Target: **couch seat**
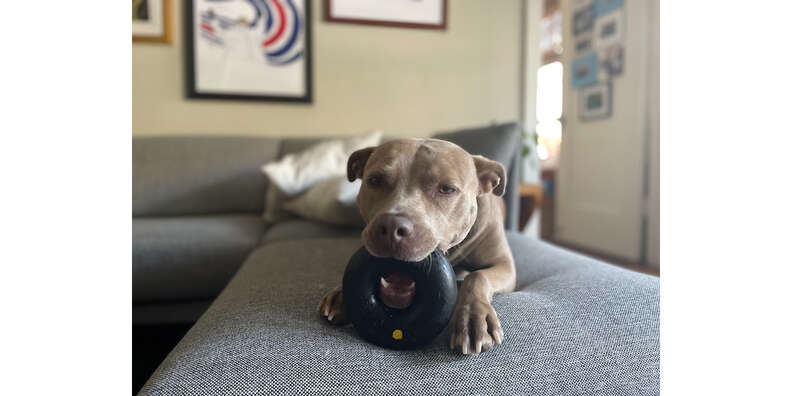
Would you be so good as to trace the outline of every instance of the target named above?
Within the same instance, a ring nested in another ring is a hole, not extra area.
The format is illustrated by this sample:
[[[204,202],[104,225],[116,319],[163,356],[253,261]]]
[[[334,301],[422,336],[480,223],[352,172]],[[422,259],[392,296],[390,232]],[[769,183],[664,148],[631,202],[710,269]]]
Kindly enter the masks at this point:
[[[266,230],[262,238],[261,244],[290,239],[295,240],[317,238],[340,237],[360,237],[362,229],[351,227],[342,227],[301,219],[292,219],[274,224]]]
[[[133,218],[133,302],[137,303],[200,299],[217,296],[236,272],[247,256],[257,245],[261,237],[264,226],[259,214],[242,214],[238,215],[196,216],[149,218]]]
[[[562,394],[659,395],[659,278],[631,272],[519,235],[508,236],[517,262],[519,291],[494,297],[493,303],[505,331],[505,343],[482,355],[464,356],[449,350],[447,330],[426,349],[413,351],[391,351],[361,341],[352,327],[330,327],[314,310],[321,297],[340,282],[348,258],[360,245],[359,238],[314,239],[271,242],[256,249],[215,302],[165,359],[140,393],[145,395],[298,394],[518,394],[557,395]]]

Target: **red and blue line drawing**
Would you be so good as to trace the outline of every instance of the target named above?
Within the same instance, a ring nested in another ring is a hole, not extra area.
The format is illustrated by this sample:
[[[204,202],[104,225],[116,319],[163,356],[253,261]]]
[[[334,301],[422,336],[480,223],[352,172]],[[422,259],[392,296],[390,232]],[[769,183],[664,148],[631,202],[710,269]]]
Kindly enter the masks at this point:
[[[265,61],[269,64],[279,66],[291,64],[305,55],[304,40],[300,40],[304,34],[304,18],[292,0],[203,0],[203,6],[199,11],[198,31],[201,37],[211,44],[225,49],[228,56],[250,56],[250,46],[255,45],[261,52]]]

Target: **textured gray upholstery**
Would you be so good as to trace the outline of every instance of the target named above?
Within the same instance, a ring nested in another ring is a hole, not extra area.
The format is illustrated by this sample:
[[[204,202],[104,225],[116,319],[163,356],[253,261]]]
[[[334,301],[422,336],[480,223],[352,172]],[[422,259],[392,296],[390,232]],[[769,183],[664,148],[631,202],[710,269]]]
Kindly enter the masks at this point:
[[[257,245],[261,237],[264,225],[259,215],[221,215],[217,216],[203,216],[156,218],[133,218],[133,302],[139,302],[196,299],[216,296],[232,277],[247,256]]]
[[[283,138],[281,141],[280,149],[278,153],[278,157],[281,158],[286,155],[302,151],[312,146],[321,142],[333,139],[343,139],[343,136],[338,136],[336,137],[309,137]],[[382,141],[392,140],[394,137],[383,136]],[[361,132],[359,135],[370,133],[374,131],[367,131],[365,132]]]
[[[300,152],[314,145],[327,140],[334,139],[336,138],[332,137],[320,138],[318,137],[301,137],[297,138],[287,138],[281,139],[278,154],[278,158],[281,158],[289,154]]]
[[[518,227],[519,217],[519,190],[522,146],[521,141],[521,126],[517,123],[505,123],[486,127],[472,128],[435,134],[434,138],[450,141],[460,146],[470,153],[476,155],[482,155],[488,158],[499,162],[507,169],[507,184],[504,196],[507,211],[505,225],[506,229],[516,231]]]
[[[260,170],[261,165],[276,158],[279,142],[275,139],[244,137],[145,137],[133,139],[133,216],[149,216],[253,212],[261,213],[264,209],[267,180]]]
[[[140,393],[145,395],[328,394],[430,394],[659,395],[659,295],[658,278],[630,272],[554,247],[537,240],[511,235],[510,240],[517,262],[520,291],[496,296],[493,302],[505,330],[505,343],[482,355],[465,357],[447,349],[447,330],[428,349],[415,351],[390,351],[363,342],[350,327],[337,328],[329,326],[314,311],[321,296],[339,283],[348,257],[360,246],[358,238],[275,241],[257,249],[214,303],[163,362]]]
[[[281,240],[296,239],[294,240],[302,239],[336,237],[360,237],[362,230],[357,228],[349,227],[340,227],[306,220],[294,219],[275,224],[269,227],[262,238],[262,244]]]

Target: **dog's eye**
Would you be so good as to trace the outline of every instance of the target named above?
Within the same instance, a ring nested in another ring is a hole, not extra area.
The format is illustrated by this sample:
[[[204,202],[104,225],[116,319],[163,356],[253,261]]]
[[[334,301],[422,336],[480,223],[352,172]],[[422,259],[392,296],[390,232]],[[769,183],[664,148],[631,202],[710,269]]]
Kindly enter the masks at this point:
[[[368,184],[373,187],[378,187],[382,185],[383,180],[382,176],[378,175],[371,175],[367,180]]]
[[[457,190],[453,187],[449,185],[444,184],[439,186],[439,191],[442,194],[452,194],[456,192]]]

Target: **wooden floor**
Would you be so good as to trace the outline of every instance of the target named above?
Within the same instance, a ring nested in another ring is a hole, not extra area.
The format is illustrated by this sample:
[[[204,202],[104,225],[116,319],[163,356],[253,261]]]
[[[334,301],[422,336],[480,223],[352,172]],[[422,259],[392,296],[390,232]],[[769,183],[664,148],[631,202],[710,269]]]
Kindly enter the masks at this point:
[[[576,246],[552,240],[545,240],[548,242],[576,252],[588,256],[595,258],[626,269],[650,275],[659,277],[660,273],[659,268],[652,267],[614,256],[605,254]]]
[[[541,177],[543,184],[520,184],[520,219],[519,226],[521,230],[525,230],[526,225],[535,213],[539,216],[539,235],[542,240],[565,248],[630,270],[659,277],[660,275],[659,267],[653,267],[637,262],[589,249],[558,241],[553,238],[555,219],[555,201],[552,193],[546,194],[544,183],[554,184],[555,178],[555,170],[549,169],[543,169]]]
[[[638,272],[644,273],[650,275],[660,277],[660,272],[658,268],[641,265],[625,263],[621,263],[611,262],[612,264],[631,270]]]

